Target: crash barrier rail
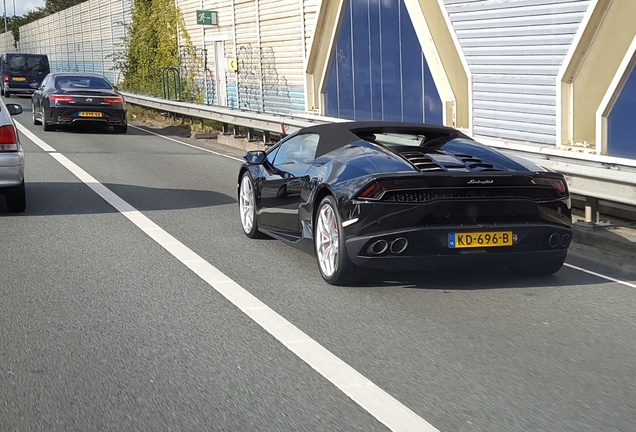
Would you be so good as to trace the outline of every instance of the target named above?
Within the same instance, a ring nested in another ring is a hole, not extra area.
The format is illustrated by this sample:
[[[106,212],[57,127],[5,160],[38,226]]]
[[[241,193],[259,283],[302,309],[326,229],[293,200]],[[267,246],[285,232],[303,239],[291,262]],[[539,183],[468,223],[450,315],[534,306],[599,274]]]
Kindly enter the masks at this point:
[[[483,137],[475,137],[479,142],[531,160],[549,169],[561,172],[566,176],[571,193],[585,199],[585,222],[591,224],[599,222],[599,202],[615,203],[628,207],[627,212],[636,216],[636,160],[562,150],[552,146],[502,143]],[[240,127],[247,129],[247,139],[255,139],[259,134],[267,145],[273,136],[284,136],[304,127],[343,120],[309,115],[281,115],[234,108],[206,105],[158,98],[144,95],[122,92],[129,103],[185,117],[212,120],[223,124],[223,133],[238,136]]]

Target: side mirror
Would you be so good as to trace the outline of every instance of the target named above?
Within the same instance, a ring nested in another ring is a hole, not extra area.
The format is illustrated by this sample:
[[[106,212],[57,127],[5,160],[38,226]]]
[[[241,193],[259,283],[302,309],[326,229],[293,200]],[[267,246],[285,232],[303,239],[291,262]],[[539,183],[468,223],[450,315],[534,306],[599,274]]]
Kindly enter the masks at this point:
[[[245,154],[244,158],[247,162],[249,164],[261,164],[265,159],[266,155],[265,151],[259,150],[255,150],[253,151],[249,151]]]
[[[21,105],[17,104],[6,104],[7,109],[10,114],[13,115],[17,115],[22,113],[23,111],[23,109]]]

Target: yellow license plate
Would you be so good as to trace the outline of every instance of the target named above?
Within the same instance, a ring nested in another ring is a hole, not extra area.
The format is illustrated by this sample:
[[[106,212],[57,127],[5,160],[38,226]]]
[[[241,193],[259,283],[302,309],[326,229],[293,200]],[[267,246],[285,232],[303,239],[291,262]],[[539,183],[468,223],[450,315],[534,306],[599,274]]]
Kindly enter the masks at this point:
[[[82,117],[102,117],[102,113],[100,112],[79,112],[79,116]]]
[[[513,235],[511,231],[504,231],[502,232],[463,232],[449,233],[448,238],[448,242],[449,248],[473,248],[488,247],[513,246]]]
[[[15,81],[19,81],[23,82],[27,80],[26,79],[25,77],[12,77],[12,80]]]

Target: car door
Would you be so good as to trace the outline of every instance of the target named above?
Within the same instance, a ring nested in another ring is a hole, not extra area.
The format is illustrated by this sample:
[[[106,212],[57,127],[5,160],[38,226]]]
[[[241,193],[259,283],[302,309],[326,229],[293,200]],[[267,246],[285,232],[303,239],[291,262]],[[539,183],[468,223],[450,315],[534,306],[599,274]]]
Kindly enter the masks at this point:
[[[298,215],[301,189],[306,181],[306,174],[313,163],[319,138],[318,134],[303,134],[291,137],[280,145],[272,161],[268,161],[263,165],[264,171],[259,204],[259,223],[276,231],[292,234],[299,232],[299,222]]]
[[[39,117],[42,112],[42,100],[44,96],[44,92],[45,88],[49,85],[51,79],[51,75],[47,75],[42,82],[39,88],[35,90],[32,96],[32,100],[33,104],[32,108],[36,114],[36,117]]]

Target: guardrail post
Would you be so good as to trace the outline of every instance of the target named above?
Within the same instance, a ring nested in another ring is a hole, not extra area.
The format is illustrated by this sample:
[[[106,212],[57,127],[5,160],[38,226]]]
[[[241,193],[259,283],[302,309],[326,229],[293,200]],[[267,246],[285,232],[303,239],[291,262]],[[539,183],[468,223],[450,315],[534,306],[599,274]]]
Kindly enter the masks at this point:
[[[268,131],[264,131],[263,134],[263,142],[266,146],[270,141],[270,132]]]
[[[585,212],[584,216],[584,220],[576,222],[577,225],[586,229],[591,230],[614,228],[613,224],[609,222],[605,222],[601,221],[599,206],[599,199],[592,197],[586,197],[584,207]]]
[[[593,224],[599,222],[600,218],[598,208],[598,198],[586,197],[585,208],[585,222]]]
[[[255,140],[255,133],[253,128],[248,128],[248,133],[247,138],[250,142]]]
[[[229,126],[227,123],[222,123],[222,134],[225,135],[230,135]]]

